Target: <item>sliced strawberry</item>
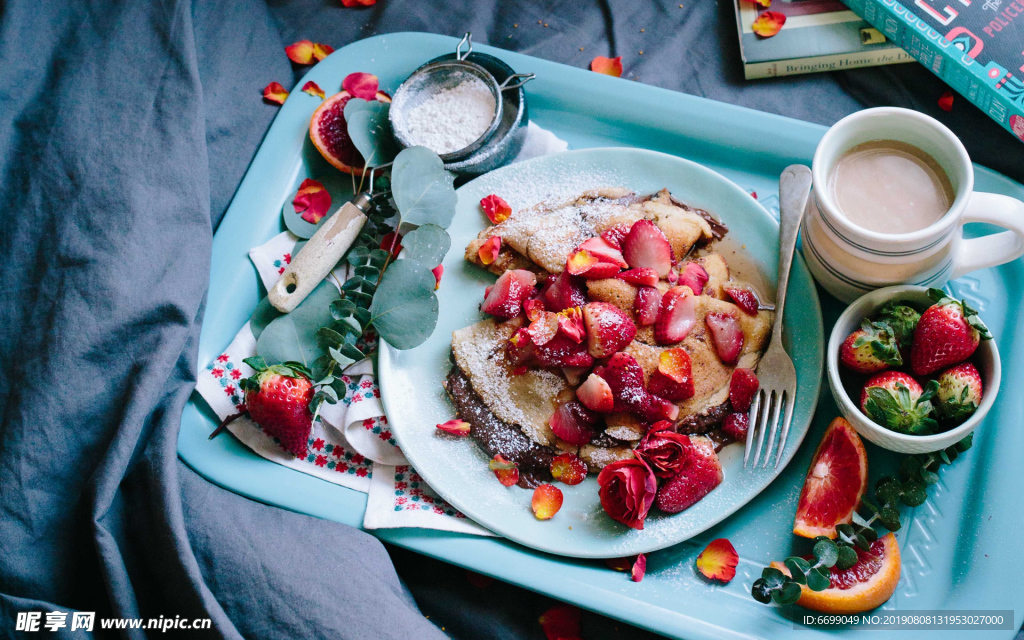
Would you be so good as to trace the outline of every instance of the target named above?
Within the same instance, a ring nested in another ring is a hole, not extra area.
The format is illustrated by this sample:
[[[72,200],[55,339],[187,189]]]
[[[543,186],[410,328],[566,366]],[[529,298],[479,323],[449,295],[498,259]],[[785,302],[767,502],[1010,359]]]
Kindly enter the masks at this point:
[[[639,268],[637,269],[631,269],[617,274],[616,277],[626,282],[639,286],[648,286],[653,287],[658,283],[659,279],[657,272],[653,269],[649,268]]]
[[[756,375],[752,370],[745,368],[737,368],[733,372],[730,382],[729,399],[733,410],[737,412],[746,413],[750,409],[753,399],[760,387],[759,381]]]
[[[613,411],[615,403],[612,391],[607,381],[603,378],[593,373],[591,373],[583,384],[576,389],[576,394],[581,403],[589,409],[602,413],[609,413]]]
[[[711,334],[716,351],[724,364],[734,365],[738,360],[744,344],[744,336],[738,319],[730,314],[719,312],[712,312],[705,315],[705,321]]]
[[[549,424],[554,434],[562,440],[572,445],[581,446],[589,443],[595,434],[593,426],[597,420],[596,416],[578,402],[572,401],[560,405],[549,420]]]
[[[655,340],[660,344],[673,344],[684,340],[696,323],[696,298],[687,287],[677,286],[669,290],[662,298],[661,305],[655,326]]]
[[[681,286],[689,286],[695,295],[701,295],[705,286],[709,279],[709,275],[702,265],[692,261],[684,264],[678,279],[677,284]]]
[[[611,303],[599,302],[590,302],[583,307],[583,317],[587,332],[588,352],[596,358],[605,358],[622,349],[632,341],[636,333],[636,328],[630,316]]]
[[[489,290],[485,291],[485,298],[480,310],[490,315],[501,318],[513,318],[522,311],[523,304],[534,292],[536,277],[532,272],[523,270],[510,270],[503,273]]]
[[[606,262],[611,263],[623,268],[628,266],[624,259],[620,249],[612,245],[600,237],[594,237],[585,241],[579,245],[578,249],[586,250],[592,255],[597,257],[602,262]]]
[[[607,229],[601,233],[601,237],[610,245],[621,250],[624,241],[630,231],[633,224],[624,222],[615,225]]]
[[[588,280],[595,280],[612,278],[620,271],[620,267],[615,264],[607,262],[599,262],[587,270],[582,276]]]
[[[741,310],[749,315],[756,316],[761,305],[757,295],[750,287],[733,285],[727,285],[723,287],[725,292]]]
[[[564,271],[556,276],[550,277],[545,287],[543,298],[548,310],[554,312],[559,312],[567,308],[583,306],[587,300],[581,280],[572,276],[568,271]]]
[[[624,352],[618,352],[611,357],[606,365],[595,369],[593,373],[605,379],[611,389],[614,399],[614,411],[632,413],[650,421],[665,419],[676,419],[679,407],[648,392],[644,384],[643,370],[632,355]]]
[[[662,483],[655,498],[655,506],[664,512],[677,513],[684,510],[699,501],[722,482],[724,476],[720,462],[714,449],[714,443],[705,437],[690,436],[693,449],[688,466],[676,476]]]
[[[723,422],[722,431],[734,440],[738,442],[745,442],[749,426],[749,417],[747,413],[729,413]]]
[[[660,277],[665,277],[669,274],[674,258],[672,248],[665,234],[652,222],[648,220],[638,220],[632,227],[629,233],[623,242],[623,256],[630,267],[637,268],[653,268]]]
[[[577,342],[562,332],[558,332],[551,340],[542,345],[533,345],[534,358],[543,367],[590,367],[593,363],[593,358],[587,351],[586,344]]]
[[[634,302],[634,312],[636,313],[641,326],[649,326],[656,323],[660,311],[663,295],[661,291],[655,287],[642,286],[638,290]]]
[[[547,343],[554,338],[559,328],[558,315],[547,311],[542,311],[534,321],[529,325],[527,329],[534,344],[539,346]]]
[[[674,348],[662,352],[659,357],[658,369],[653,372],[648,383],[648,390],[653,394],[672,401],[681,402],[693,396],[695,391],[694,382],[692,376],[692,363],[689,355],[683,348]]]

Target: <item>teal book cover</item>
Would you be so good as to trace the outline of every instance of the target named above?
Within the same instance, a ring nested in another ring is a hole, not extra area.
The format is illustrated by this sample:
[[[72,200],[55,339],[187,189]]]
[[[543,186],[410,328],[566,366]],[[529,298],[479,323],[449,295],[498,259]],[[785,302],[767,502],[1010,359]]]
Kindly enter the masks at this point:
[[[1024,0],[907,0],[906,4],[893,0],[846,0],[846,4],[943,80],[1020,140],[1024,141],[1024,12]]]
[[[751,0],[736,0],[737,25],[746,78],[750,79],[848,69],[913,61],[912,57],[888,39],[877,29],[838,0],[772,0],[770,10],[785,16],[785,25],[775,36],[764,38],[754,33],[751,25],[764,8]]]

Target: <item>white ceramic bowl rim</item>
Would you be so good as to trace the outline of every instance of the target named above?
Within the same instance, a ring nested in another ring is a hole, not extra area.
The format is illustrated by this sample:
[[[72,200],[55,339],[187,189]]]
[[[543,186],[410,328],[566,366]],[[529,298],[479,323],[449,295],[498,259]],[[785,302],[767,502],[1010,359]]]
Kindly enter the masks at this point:
[[[948,441],[953,444],[972,432],[994,404],[1001,380],[1001,365],[998,350],[994,339],[981,342],[979,349],[992,349],[993,373],[990,380],[984,380],[984,391],[982,401],[973,415],[957,427],[940,433],[928,435],[913,435],[900,433],[879,425],[862,413],[858,405],[851,400],[841,380],[838,359],[839,348],[846,336],[837,331],[842,326],[847,324],[851,316],[866,317],[865,309],[879,307],[887,301],[908,298],[908,294],[925,294],[929,288],[915,285],[895,285],[870,292],[849,305],[833,326],[826,353],[828,379],[844,410],[860,414],[864,419],[864,424],[873,430],[882,433],[895,440],[922,445],[928,445]]]

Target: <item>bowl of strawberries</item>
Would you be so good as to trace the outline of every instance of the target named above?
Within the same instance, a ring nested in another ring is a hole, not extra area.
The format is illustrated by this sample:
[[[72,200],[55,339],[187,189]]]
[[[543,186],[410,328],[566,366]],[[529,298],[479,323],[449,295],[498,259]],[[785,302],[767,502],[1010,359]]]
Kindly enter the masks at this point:
[[[863,437],[888,450],[913,454],[932,452],[950,447],[975,430],[994,403],[1001,379],[1001,364],[996,344],[977,312],[965,301],[956,299],[941,290],[909,285],[896,285],[866,294],[850,305],[835,323],[827,349],[827,370],[830,389],[843,414]]]

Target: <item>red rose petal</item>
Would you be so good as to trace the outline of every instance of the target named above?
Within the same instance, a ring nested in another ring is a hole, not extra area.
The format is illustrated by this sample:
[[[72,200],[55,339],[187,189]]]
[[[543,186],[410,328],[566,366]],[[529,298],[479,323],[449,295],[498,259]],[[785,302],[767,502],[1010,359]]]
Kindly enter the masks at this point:
[[[499,224],[508,219],[512,212],[510,205],[503,199],[495,194],[491,194],[481,199],[480,204],[483,210],[492,224]]]
[[[317,61],[321,61],[334,52],[334,48],[329,45],[318,43],[313,43],[312,57]]]
[[[263,100],[272,104],[282,105],[290,93],[278,82],[272,82],[266,86],[263,92]]]
[[[647,564],[645,555],[641,553],[637,557],[631,569],[631,578],[633,582],[641,582],[646,572],[646,566]]]
[[[441,283],[441,279],[444,271],[443,265],[439,265],[431,270],[436,279],[435,290],[439,289]]]
[[[325,99],[325,93],[316,83],[312,81],[308,81],[302,86],[302,91],[310,95],[320,97],[318,98]]]
[[[366,7],[372,6],[376,4],[377,0],[341,0],[342,5],[347,8]]]
[[[592,61],[590,67],[592,71],[616,77],[621,77],[623,70],[622,60],[620,56],[613,58],[609,58],[602,56],[596,56]]]
[[[781,29],[786,21],[786,16],[780,12],[772,11],[764,11],[755,19],[751,26],[752,31],[759,36],[766,38],[776,35]]]
[[[317,224],[326,214],[331,204],[331,197],[329,193],[320,182],[307,178],[301,184],[296,196],[292,202],[295,212],[301,214],[302,219],[312,224]]]
[[[478,255],[483,265],[488,265],[494,262],[497,258],[500,251],[502,242],[500,236],[492,236],[479,248]]]
[[[518,466],[514,463],[508,461],[498,453],[489,463],[489,467],[493,472],[503,486],[509,487],[517,483],[519,479],[519,473]]]
[[[533,494],[531,502],[531,507],[537,520],[547,520],[552,518],[561,508],[563,501],[563,496],[562,491],[553,485],[545,483],[536,487]]]
[[[553,607],[544,612],[539,618],[539,622],[548,640],[571,640],[579,637],[581,610],[573,605],[561,604]]]
[[[471,425],[467,422],[460,419],[455,419],[436,425],[437,430],[441,431],[447,434],[459,437],[463,437],[469,435],[471,430]]]
[[[300,40],[285,48],[286,54],[289,59],[296,64],[305,65],[311,64],[313,60],[314,44],[309,40]]]
[[[753,0],[754,3],[763,7],[766,8],[770,7],[771,3],[772,0]]]
[[[951,111],[953,105],[954,95],[951,91],[947,91],[942,94],[938,101],[938,104],[941,109],[947,112]]]
[[[579,484],[585,480],[588,472],[588,469],[585,462],[573,453],[562,453],[554,458],[550,465],[550,470],[553,478],[571,486]]]
[[[716,580],[727,583],[734,578],[739,559],[736,551],[730,541],[724,538],[712,540],[696,559],[696,567],[703,576],[711,580]]]
[[[367,73],[358,72],[350,74],[343,80],[342,89],[348,92],[354,97],[369,100],[375,100],[377,92],[379,88],[379,81],[377,76]]]

